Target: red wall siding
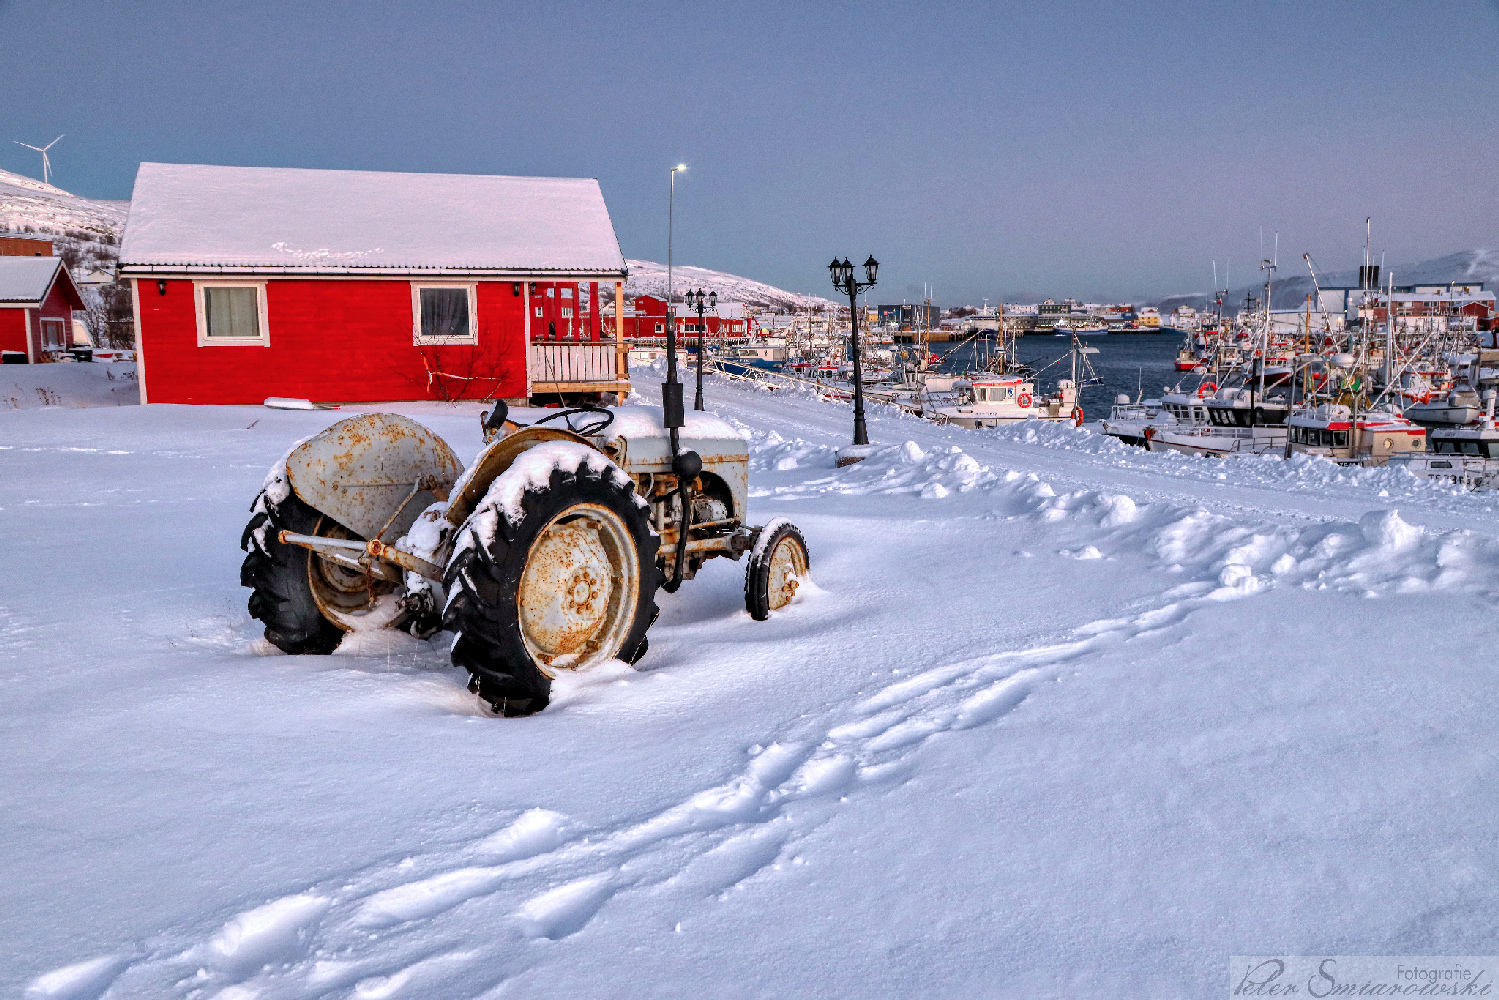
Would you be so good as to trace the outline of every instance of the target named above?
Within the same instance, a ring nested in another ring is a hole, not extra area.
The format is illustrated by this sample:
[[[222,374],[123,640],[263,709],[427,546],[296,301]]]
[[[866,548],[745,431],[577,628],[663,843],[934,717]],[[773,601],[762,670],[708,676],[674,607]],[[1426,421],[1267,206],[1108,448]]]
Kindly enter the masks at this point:
[[[597,314],[597,294],[590,298],[590,313],[581,313],[578,282],[537,282],[531,294],[532,320],[532,340],[539,342],[553,339],[568,342],[598,340],[591,331],[592,316]],[[573,314],[570,319],[561,313],[564,308],[572,309]]]
[[[292,279],[268,281],[266,291],[270,346],[198,346],[193,282],[169,279],[165,296],[158,294],[155,280],[139,281],[140,329],[138,343],[144,358],[147,400],[154,403],[258,404],[271,395],[320,401],[363,402],[457,398],[519,397],[526,394],[523,299],[514,295],[510,282],[479,282],[477,298],[477,345],[418,346],[413,344],[411,286],[407,280],[365,281]]]
[[[26,352],[27,346],[26,310],[22,308],[8,308],[0,308],[0,350]]]
[[[73,333],[72,328],[73,306],[63,291],[64,283],[60,275],[54,283],[47,297],[33,319],[34,357],[41,358],[43,353],[41,326],[41,319],[61,319],[64,324],[63,350],[71,346]]]

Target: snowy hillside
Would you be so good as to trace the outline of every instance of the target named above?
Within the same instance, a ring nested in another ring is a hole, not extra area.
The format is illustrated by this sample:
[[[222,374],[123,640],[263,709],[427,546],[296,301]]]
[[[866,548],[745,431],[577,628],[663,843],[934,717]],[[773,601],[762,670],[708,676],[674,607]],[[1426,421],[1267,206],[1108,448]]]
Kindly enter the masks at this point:
[[[22,175],[0,170],[0,234],[49,239],[53,244],[55,254],[64,258],[76,279],[97,271],[112,273],[118,261],[119,250],[129,206],[129,202],[90,200]],[[124,286],[84,286],[80,288],[97,346],[132,348],[133,338],[128,289]]]
[[[813,295],[791,292],[754,280],[701,267],[673,265],[673,288],[678,297],[688,288],[717,292],[721,300],[744,303],[759,310],[790,312],[800,309],[821,309],[837,306],[832,300]],[[628,260],[629,276],[626,286],[626,295],[630,297],[645,294],[664,298],[667,290],[667,273],[665,265],[643,260]]]
[[[662,605],[644,660],[560,675],[547,711],[522,721],[487,716],[448,659],[446,634],[424,642],[394,631],[350,635],[333,656],[278,656],[246,613],[237,543],[264,473],[295,441],[348,414],[225,407],[0,410],[1,776],[0,995],[39,1000],[322,1000],[528,998],[1206,997],[1220,995],[1230,954],[1486,955],[1497,941],[1493,729],[1499,701],[1490,658],[1499,577],[1497,496],[1441,490],[1395,470],[1345,470],[1323,460],[1210,461],[1132,450],[1084,430],[1049,425],[966,432],[871,409],[872,458],[843,470],[832,459],[851,431],[848,407],[710,380],[708,406],[744,428],[751,456],[751,518],[791,517],[810,542],[813,578],[789,608],[757,623],[743,610],[743,564],[717,559]],[[471,460],[480,447],[476,405],[400,404]]]
[[[1396,285],[1458,281],[1483,282],[1490,291],[1499,288],[1499,252],[1479,248],[1402,266],[1389,266],[1381,279],[1388,280],[1391,272]],[[1276,309],[1294,309],[1305,305],[1307,295],[1315,295],[1314,285],[1303,259],[1287,256],[1283,260],[1272,290],[1272,306]],[[1169,296],[1156,303],[1164,315],[1181,304],[1203,309],[1211,302],[1211,293],[1198,292]],[[1263,283],[1234,289],[1225,298],[1225,311],[1242,309],[1247,294],[1257,299],[1263,294]],[[1318,280],[1322,287],[1337,286],[1357,286],[1359,273],[1355,270],[1319,273]]]
[[[61,237],[65,242],[116,245],[123,231],[128,210],[128,202],[90,200],[25,176],[0,170],[0,230],[19,235],[36,235],[40,237]]]

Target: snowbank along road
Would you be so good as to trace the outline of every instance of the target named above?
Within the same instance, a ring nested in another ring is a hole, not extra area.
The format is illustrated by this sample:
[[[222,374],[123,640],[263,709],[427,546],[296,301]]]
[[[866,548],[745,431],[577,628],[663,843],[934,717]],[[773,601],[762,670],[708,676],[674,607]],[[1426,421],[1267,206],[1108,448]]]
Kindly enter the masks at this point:
[[[32,997],[330,998],[528,996],[1203,996],[1218,991],[1229,954],[1489,954],[1498,945],[1492,620],[1499,584],[1495,499],[1433,488],[1395,471],[1349,472],[1319,461],[1210,462],[1133,451],[1091,432],[1048,426],[962,432],[875,410],[870,436],[884,447],[860,466],[832,467],[851,423],[847,407],[710,382],[709,403],[749,436],[754,522],[790,516],[808,536],[815,584],[764,624],[743,611],[741,565],[718,559],[664,606],[645,660],[559,677],[550,709],[524,721],[489,717],[448,662],[445,642],[385,632],[350,636],[332,657],[276,656],[245,611],[236,543],[265,470],[296,440],[349,413],[169,407],[0,411],[0,525],[6,549],[0,593],[6,876],[0,883],[0,988]],[[477,406],[404,405],[469,458],[479,450]]]

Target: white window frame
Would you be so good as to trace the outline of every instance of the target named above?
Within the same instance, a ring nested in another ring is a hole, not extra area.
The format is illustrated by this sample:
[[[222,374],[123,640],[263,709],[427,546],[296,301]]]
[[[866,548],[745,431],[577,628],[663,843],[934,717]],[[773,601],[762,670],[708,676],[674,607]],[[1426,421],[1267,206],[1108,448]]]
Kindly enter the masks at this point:
[[[477,345],[477,284],[472,282],[455,282],[425,281],[411,283],[413,318],[413,341],[415,345]],[[467,336],[451,337],[426,337],[422,336],[421,311],[421,289],[461,289],[467,290],[468,299],[469,331]]]
[[[197,346],[202,347],[233,346],[269,347],[269,333],[266,287],[265,280],[194,280],[194,298],[197,332]],[[208,335],[206,303],[204,289],[210,287],[220,288],[247,287],[256,289],[257,303],[257,313],[260,335],[254,338],[240,338],[212,337]]]
[[[39,322],[39,332],[43,351],[63,351],[68,345],[68,341],[66,325],[62,319],[54,317],[40,317]],[[48,330],[52,329],[51,324],[56,324],[56,328],[62,330],[55,343],[48,339]]]

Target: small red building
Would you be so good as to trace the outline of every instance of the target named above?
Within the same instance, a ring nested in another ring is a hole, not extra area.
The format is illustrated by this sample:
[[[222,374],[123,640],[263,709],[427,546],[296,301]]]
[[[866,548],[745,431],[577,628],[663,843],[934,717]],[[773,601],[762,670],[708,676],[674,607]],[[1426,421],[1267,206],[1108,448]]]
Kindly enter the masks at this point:
[[[633,308],[626,308],[623,323],[626,340],[664,338],[666,334],[667,303],[664,299],[647,295],[638,295],[633,301]],[[721,315],[705,314],[703,318],[704,334],[709,338],[725,337],[738,339],[750,336],[752,321],[740,304],[721,303],[717,310]],[[684,305],[678,305],[676,325],[679,336],[695,337],[698,331],[698,318],[695,311],[687,310]],[[605,330],[612,335],[613,321],[611,316]]]
[[[71,346],[73,339],[73,311],[84,309],[84,303],[61,258],[49,256],[0,256],[0,351],[5,361],[34,363],[45,360]]]
[[[518,400],[628,391],[624,346],[598,339],[599,285],[621,302],[626,265],[596,179],[417,174],[143,163],[138,171],[118,272],[132,281],[142,402],[252,404],[274,396],[348,402],[503,398]]]

